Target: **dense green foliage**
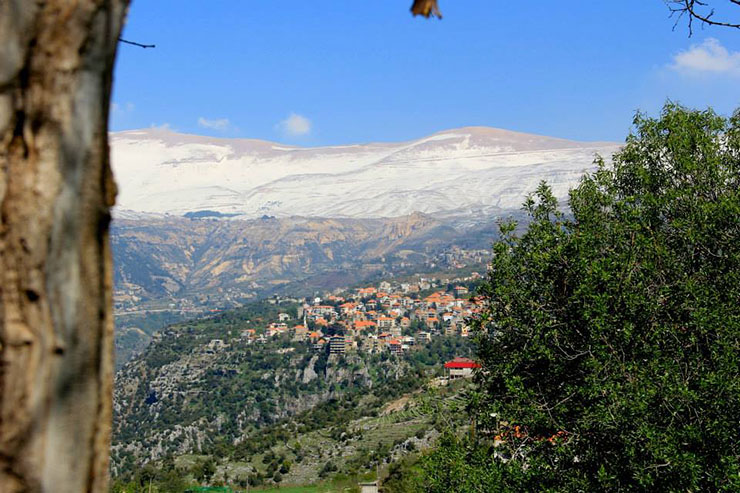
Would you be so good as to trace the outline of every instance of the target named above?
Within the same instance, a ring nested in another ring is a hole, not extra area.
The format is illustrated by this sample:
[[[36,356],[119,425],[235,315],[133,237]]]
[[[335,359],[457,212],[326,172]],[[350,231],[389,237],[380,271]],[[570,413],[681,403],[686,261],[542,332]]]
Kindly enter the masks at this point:
[[[479,391],[470,404],[478,419],[478,432],[474,439],[449,436],[434,453],[424,457],[424,491],[740,491],[740,214],[740,111],[728,120],[710,111],[693,111],[668,103],[659,119],[636,116],[635,130],[610,166],[600,162],[597,171],[584,177],[570,196],[571,216],[561,213],[548,187],[543,183],[524,206],[532,219],[525,234],[518,236],[512,224],[502,224],[502,239],[496,243],[489,280],[481,291],[488,303],[478,322],[479,356],[484,368],[478,375]]]

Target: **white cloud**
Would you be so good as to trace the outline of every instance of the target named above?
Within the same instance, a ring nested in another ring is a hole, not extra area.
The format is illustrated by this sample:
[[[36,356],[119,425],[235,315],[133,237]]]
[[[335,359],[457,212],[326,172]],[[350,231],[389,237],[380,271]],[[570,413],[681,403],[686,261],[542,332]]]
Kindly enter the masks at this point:
[[[312,127],[312,122],[306,117],[292,112],[288,117],[277,124],[276,126],[280,131],[289,136],[304,136],[310,134]]]
[[[715,38],[708,38],[700,44],[691,46],[688,50],[680,52],[673,57],[673,63],[669,65],[671,69],[682,73],[695,75],[702,74],[728,75],[736,77],[740,77],[740,52],[732,52],[728,50]]]
[[[230,127],[230,123],[229,119],[225,118],[219,119],[207,119],[201,116],[198,120],[198,124],[199,126],[213,130],[222,131],[228,130]]]

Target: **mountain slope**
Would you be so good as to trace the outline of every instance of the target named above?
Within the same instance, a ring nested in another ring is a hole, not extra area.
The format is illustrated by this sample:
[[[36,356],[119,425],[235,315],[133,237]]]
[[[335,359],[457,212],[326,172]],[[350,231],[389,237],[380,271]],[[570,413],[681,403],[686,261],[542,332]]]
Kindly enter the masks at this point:
[[[310,277],[333,273],[350,280],[332,286],[322,283],[326,287],[354,284],[383,269],[401,272],[403,265],[420,264],[442,250],[456,244],[486,249],[492,238],[492,232],[484,234],[479,230],[465,234],[427,215],[417,213],[392,219],[330,219],[297,217],[277,219],[237,220],[193,219],[166,217],[133,220],[117,219],[113,224],[111,235],[115,269],[114,273],[117,299],[124,299],[128,295],[135,295],[140,299],[184,297],[220,293],[221,298],[230,294],[240,297],[253,292],[265,294],[272,287],[302,281],[308,286]]]
[[[584,143],[483,127],[468,127],[442,132],[409,142],[302,148],[249,139],[221,139],[179,134],[157,128],[116,133],[112,137],[112,164],[121,191],[118,202],[118,210],[182,215],[188,212],[207,210],[253,218],[269,215],[281,217],[302,216],[365,218],[394,217],[417,212],[463,216],[476,211],[482,214],[519,207],[525,194],[534,189],[540,180],[545,179],[552,185],[557,196],[563,197],[584,171],[591,167],[596,152],[609,157],[618,145],[610,143]]]
[[[439,336],[433,341],[400,356],[354,351],[341,355],[330,355],[328,350],[316,351],[308,341],[294,338],[288,333],[262,341],[251,341],[245,333],[249,329],[263,331],[266,321],[277,319],[279,313],[292,307],[261,302],[210,318],[170,326],[157,334],[149,347],[116,374],[114,392],[114,441],[112,447],[113,473],[117,475],[150,461],[169,455],[204,453],[233,455],[241,459],[264,453],[279,441],[329,426],[346,426],[349,420],[376,414],[389,401],[416,390],[432,376],[442,373],[442,363],[456,355],[469,354],[470,342],[464,338]]]

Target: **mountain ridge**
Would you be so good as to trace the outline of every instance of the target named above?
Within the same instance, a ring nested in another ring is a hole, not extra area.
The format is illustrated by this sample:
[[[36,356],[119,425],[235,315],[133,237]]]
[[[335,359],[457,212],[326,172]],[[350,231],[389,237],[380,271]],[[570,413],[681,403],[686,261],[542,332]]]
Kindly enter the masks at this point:
[[[542,178],[549,181],[558,197],[563,198],[585,170],[592,169],[595,154],[610,155],[620,144],[605,142],[582,142],[487,127],[463,127],[439,132],[419,139],[395,143],[372,143],[314,147],[301,147],[254,139],[232,139],[183,134],[161,129],[131,130],[112,134],[112,163],[121,192],[117,209],[143,213],[180,215],[205,210],[237,215],[247,219],[270,215],[281,217],[302,216],[361,218],[400,217],[417,211],[432,214],[463,216],[470,210],[490,211],[518,208],[526,195]]]

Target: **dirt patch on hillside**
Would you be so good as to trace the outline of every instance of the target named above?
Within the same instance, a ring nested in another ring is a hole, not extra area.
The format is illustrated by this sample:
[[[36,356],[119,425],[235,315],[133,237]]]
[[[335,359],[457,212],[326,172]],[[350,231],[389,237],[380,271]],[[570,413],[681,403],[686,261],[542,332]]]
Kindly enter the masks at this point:
[[[396,412],[403,410],[406,405],[410,399],[410,395],[405,395],[400,398],[385,405],[385,406],[379,415],[384,416]]]

